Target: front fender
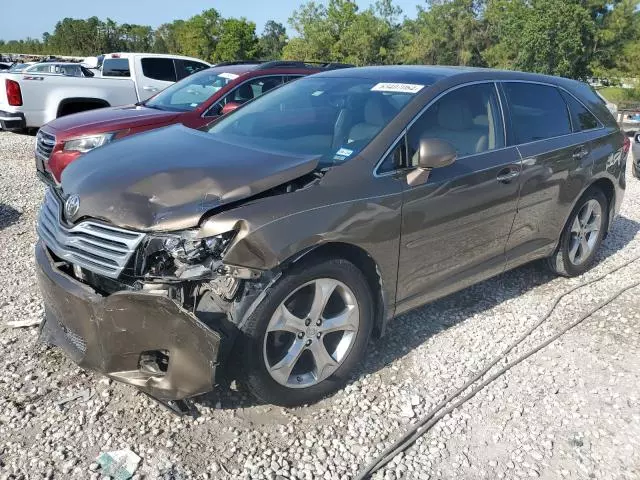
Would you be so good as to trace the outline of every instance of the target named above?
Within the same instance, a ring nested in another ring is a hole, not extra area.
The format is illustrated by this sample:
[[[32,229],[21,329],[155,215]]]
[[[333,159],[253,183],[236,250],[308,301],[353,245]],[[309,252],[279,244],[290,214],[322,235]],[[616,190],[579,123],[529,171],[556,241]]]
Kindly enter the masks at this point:
[[[379,272],[384,297],[392,306],[395,302],[395,296],[401,221],[401,194],[339,202],[286,214],[274,218],[272,211],[280,212],[280,202],[295,202],[295,194],[287,194],[277,197],[259,200],[248,205],[207,219],[201,227],[201,235],[213,235],[234,229],[239,232],[225,253],[223,260],[227,265],[265,271],[278,269],[285,264],[318,246],[337,243],[353,246],[363,251],[373,260]],[[256,215],[256,209],[260,209],[265,215]]]

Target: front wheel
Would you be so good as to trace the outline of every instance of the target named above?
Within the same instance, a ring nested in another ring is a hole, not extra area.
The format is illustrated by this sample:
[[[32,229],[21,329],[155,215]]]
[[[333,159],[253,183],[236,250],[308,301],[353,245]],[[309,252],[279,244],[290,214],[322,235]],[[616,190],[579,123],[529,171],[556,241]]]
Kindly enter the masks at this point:
[[[290,271],[268,291],[265,298],[249,318],[244,327],[241,339],[244,380],[253,394],[265,402],[285,406],[295,406],[315,402],[343,386],[363,356],[373,327],[373,300],[365,277],[356,266],[344,259],[331,259],[321,263],[307,264]]]
[[[580,275],[588,270],[594,262],[598,250],[604,238],[609,219],[609,204],[607,199],[600,189],[592,188],[586,192],[576,205],[563,231],[558,248],[553,256],[549,260],[549,266],[556,273],[564,276],[571,277]]]

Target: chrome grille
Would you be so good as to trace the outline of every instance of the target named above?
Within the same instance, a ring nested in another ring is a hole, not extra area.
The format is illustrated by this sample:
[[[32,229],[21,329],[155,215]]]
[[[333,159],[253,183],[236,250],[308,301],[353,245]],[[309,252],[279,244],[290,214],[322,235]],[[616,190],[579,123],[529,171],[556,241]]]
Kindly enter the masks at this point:
[[[47,133],[40,129],[37,134],[36,139],[36,148],[35,153],[42,161],[46,163],[50,157],[56,142],[55,136]]]
[[[117,278],[126,266],[145,234],[115,227],[105,224],[89,221],[84,221],[70,228],[65,227],[62,223],[62,203],[52,190],[48,189],[38,218],[37,229],[39,235],[49,249],[57,256],[64,260],[93,272],[113,279]]]

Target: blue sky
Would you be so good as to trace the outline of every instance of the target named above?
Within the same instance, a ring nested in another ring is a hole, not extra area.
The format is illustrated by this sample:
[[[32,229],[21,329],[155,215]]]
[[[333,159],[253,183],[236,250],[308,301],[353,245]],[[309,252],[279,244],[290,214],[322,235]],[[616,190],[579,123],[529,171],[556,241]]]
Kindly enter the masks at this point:
[[[301,4],[303,0],[221,0],[217,1],[191,0],[29,0],[17,1],[1,0],[2,5],[0,12],[0,38],[6,40],[30,37],[40,38],[44,31],[53,32],[56,21],[65,17],[86,18],[94,15],[104,20],[109,17],[120,23],[135,23],[156,26],[180,18],[184,19],[209,8],[216,8],[224,17],[237,17],[244,16],[256,23],[258,33],[261,33],[265,22],[271,19],[281,22],[287,26],[287,20],[294,9]],[[395,4],[403,8],[403,15],[414,17],[418,3],[424,5],[424,0],[395,0]],[[374,2],[369,0],[358,0],[358,6],[364,8]]]

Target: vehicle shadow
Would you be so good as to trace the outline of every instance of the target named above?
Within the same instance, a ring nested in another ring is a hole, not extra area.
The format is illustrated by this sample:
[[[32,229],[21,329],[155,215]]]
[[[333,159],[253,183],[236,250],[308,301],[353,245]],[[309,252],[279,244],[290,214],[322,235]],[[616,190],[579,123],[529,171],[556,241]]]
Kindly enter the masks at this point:
[[[546,267],[542,261],[536,261],[502,274],[399,316],[390,322],[383,338],[370,343],[364,361],[354,374],[351,383],[364,375],[374,373],[403,357],[435,335],[472,317],[495,307],[503,302],[521,295],[556,278]],[[215,391],[197,398],[195,403],[211,407],[226,409],[246,408],[263,404],[241,388],[236,382],[237,374],[230,364],[219,369],[224,377]],[[615,221],[611,233],[603,243],[596,264],[600,264],[630,243],[640,233],[640,223],[620,215]]]
[[[0,230],[7,228],[14,224],[18,221],[22,214],[22,213],[10,206],[5,204],[0,203]]]

